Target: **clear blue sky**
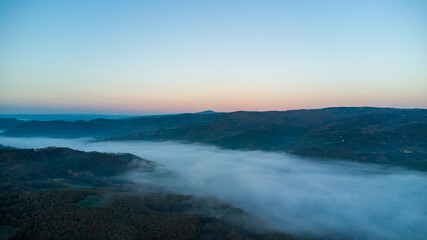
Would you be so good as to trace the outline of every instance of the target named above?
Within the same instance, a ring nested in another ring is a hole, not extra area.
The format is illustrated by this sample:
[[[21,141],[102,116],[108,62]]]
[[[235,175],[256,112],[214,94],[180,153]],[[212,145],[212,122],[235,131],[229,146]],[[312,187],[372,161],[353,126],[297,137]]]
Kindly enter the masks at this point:
[[[117,114],[187,112],[209,109],[220,111],[247,110],[277,110],[339,106],[427,107],[427,1],[219,1],[86,1],[0,1],[0,113],[98,113]]]

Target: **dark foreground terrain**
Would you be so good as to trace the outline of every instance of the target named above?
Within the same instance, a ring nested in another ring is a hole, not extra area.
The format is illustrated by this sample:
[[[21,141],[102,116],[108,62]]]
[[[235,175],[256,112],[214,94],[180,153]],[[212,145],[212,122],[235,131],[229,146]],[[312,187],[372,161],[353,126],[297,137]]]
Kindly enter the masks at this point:
[[[276,111],[266,112],[248,112],[184,114],[111,120],[103,119],[97,119],[89,121],[32,121],[24,122],[11,119],[0,119],[0,128],[7,129],[2,135],[16,137],[27,137],[42,136],[64,138],[93,137],[99,140],[135,140],[182,141],[186,142],[210,144],[229,149],[280,151],[320,159],[344,159],[357,162],[381,164],[387,166],[399,166],[421,171],[427,171],[427,109],[405,109],[357,107],[341,107],[309,110]]]
[[[240,210],[217,202],[211,199],[165,193],[151,188],[137,187],[119,177],[122,173],[137,168],[146,171],[153,171],[157,164],[129,154],[112,154],[78,151],[66,148],[17,149],[0,146],[0,239],[199,239],[295,239],[287,234],[265,232],[262,224]]]

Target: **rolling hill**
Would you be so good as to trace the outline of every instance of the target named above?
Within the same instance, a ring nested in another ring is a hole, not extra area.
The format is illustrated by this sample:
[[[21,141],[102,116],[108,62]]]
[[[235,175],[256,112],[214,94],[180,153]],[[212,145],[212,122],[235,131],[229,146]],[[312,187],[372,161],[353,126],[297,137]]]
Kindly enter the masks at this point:
[[[427,109],[405,109],[357,107],[339,107],[322,109],[260,112],[244,112],[197,114],[186,114],[129,119],[111,120],[100,119],[89,121],[78,121],[72,122],[52,121],[48,122],[30,121],[11,128],[2,134],[8,136],[26,137],[31,136],[66,137],[94,137],[100,140],[119,141],[132,140],[181,141],[185,142],[210,144],[229,149],[281,151],[319,159],[345,159],[360,162],[376,163],[393,166],[402,166],[427,172]]]

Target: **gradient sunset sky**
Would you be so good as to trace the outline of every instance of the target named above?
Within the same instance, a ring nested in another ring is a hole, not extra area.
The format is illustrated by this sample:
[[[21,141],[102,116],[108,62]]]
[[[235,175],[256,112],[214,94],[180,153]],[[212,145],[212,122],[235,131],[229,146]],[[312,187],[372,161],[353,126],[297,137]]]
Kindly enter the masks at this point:
[[[195,112],[210,109],[217,111],[256,110],[280,110],[337,106],[374,106],[427,108],[427,1],[339,1],[247,1],[79,1],[0,1],[0,113],[92,113],[129,114]]]

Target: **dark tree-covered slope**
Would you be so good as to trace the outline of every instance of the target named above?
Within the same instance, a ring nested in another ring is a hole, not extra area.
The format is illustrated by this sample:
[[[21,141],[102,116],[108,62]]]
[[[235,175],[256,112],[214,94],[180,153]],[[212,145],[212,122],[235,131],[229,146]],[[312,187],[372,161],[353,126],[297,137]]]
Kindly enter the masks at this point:
[[[148,169],[154,168],[154,163],[145,160],[131,154],[113,154],[94,152],[84,152],[66,148],[49,147],[41,149],[0,149],[0,179],[2,182],[50,178],[62,178],[66,176],[72,176],[83,175],[95,177],[99,177],[119,175],[134,168],[144,166]]]
[[[0,149],[0,190],[3,192],[13,192],[31,189],[37,189],[80,186],[93,187],[102,187],[115,185],[120,180],[112,179],[109,177],[119,176],[130,170],[138,168],[148,171],[152,171],[156,165],[152,162],[140,158],[131,154],[111,154],[95,152],[86,152],[74,150],[67,148],[60,148],[52,147],[40,149],[17,149],[4,147]]]
[[[156,164],[129,154],[111,154],[95,152],[83,152],[66,148],[14,149],[4,147],[0,149],[0,230],[4,235],[0,234],[0,238],[21,239],[181,239],[228,239],[233,240],[250,239],[295,239],[284,233],[265,233],[261,225],[254,225],[248,232],[249,216],[241,210],[220,203],[212,199],[172,194],[153,189],[145,189],[145,186],[131,187],[132,183],[114,179],[127,171],[138,167],[138,171],[152,171]],[[81,185],[82,181],[93,185]]]

